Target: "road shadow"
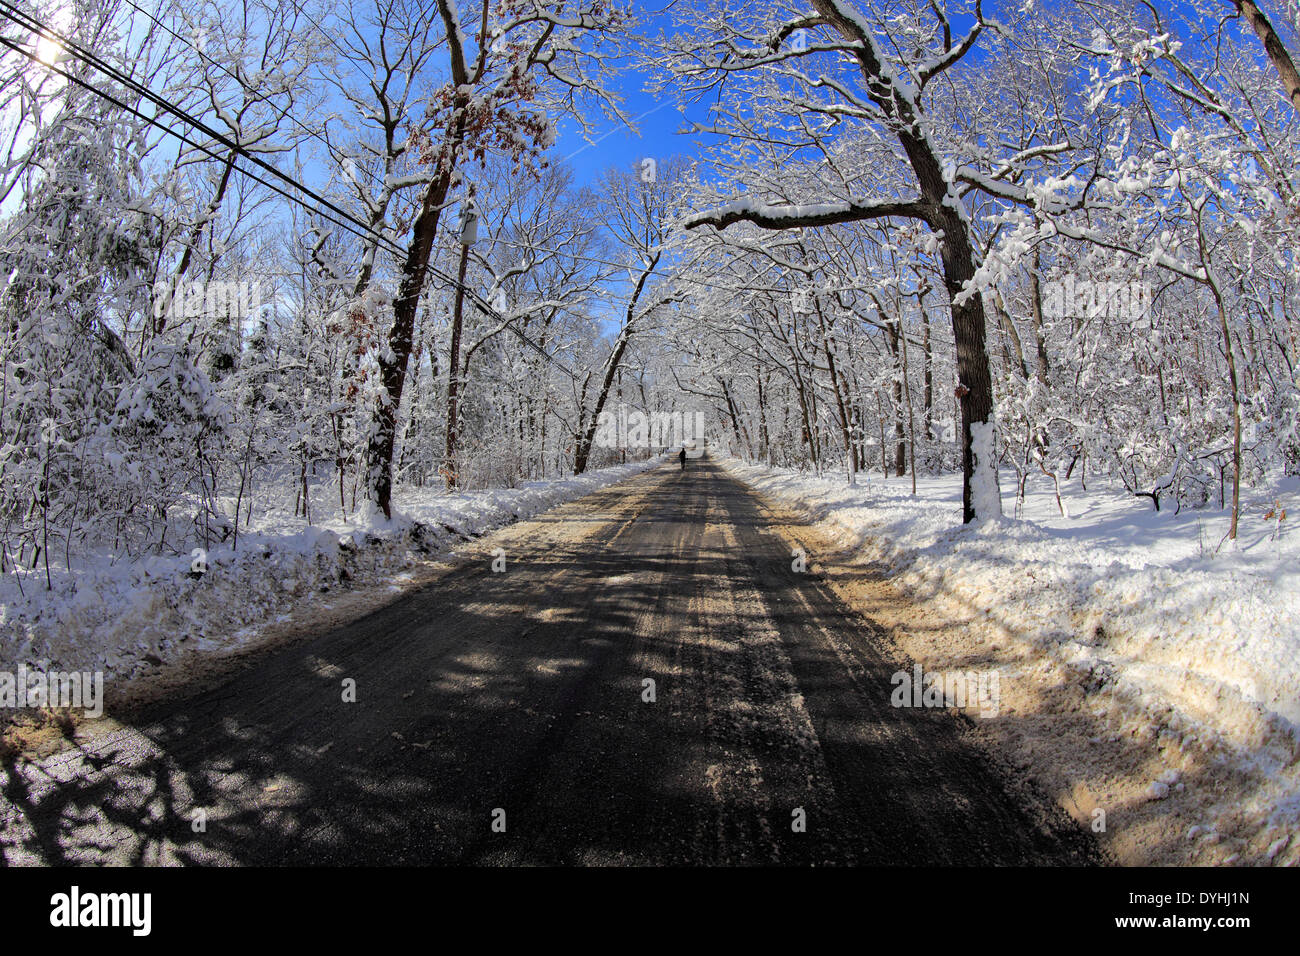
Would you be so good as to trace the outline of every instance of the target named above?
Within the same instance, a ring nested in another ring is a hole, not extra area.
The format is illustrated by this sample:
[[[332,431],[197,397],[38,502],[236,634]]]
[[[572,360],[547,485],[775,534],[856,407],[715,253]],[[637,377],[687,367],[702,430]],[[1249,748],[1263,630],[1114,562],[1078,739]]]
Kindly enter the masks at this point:
[[[822,581],[792,572],[786,548],[751,495],[708,461],[692,461],[685,472],[665,467],[626,491],[609,491],[530,520],[500,575],[486,563],[470,565],[351,624],[274,653],[205,693],[112,715],[119,725],[43,762],[14,762],[2,768],[3,856],[8,863],[156,865],[527,864],[735,865],[1095,863],[1100,859],[1091,840],[1051,808],[1012,791],[949,713],[890,707],[892,663],[866,621],[849,611]]]

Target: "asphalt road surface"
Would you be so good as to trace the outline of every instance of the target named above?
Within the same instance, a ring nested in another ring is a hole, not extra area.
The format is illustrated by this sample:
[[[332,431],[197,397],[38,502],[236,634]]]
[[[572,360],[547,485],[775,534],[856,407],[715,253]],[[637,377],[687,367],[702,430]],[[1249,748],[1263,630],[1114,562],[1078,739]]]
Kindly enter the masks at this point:
[[[704,459],[681,471],[674,462],[483,539],[476,553],[436,581],[345,627],[270,653],[213,691],[156,705],[82,748],[7,770],[0,791],[4,856],[12,863],[911,865],[928,864],[1089,864],[1100,860],[1090,837],[1043,798],[1003,779],[948,711],[891,707],[891,675],[899,670],[878,630],[847,607],[817,575],[793,571],[790,545],[773,531],[766,509],[750,491]],[[492,571],[491,548],[503,548],[506,570]],[[344,702],[345,680],[355,681],[356,702]]]

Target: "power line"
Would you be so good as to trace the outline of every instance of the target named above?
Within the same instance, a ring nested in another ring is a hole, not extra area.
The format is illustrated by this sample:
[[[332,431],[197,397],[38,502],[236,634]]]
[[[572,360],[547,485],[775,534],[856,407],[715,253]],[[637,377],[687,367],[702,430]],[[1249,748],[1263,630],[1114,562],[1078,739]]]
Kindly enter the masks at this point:
[[[151,117],[79,77],[44,62],[35,54],[5,37],[0,36],[0,44],[23,55],[73,83],[105,99],[149,124],[156,127],[186,144],[216,159],[224,158],[210,147],[196,141]],[[276,193],[312,211],[331,224],[342,228],[364,239],[371,238],[343,222],[338,222],[272,183],[264,181],[232,162],[233,168]]]
[[[0,5],[17,12],[35,24],[37,32],[44,32],[72,47],[83,61],[115,78],[196,128],[227,146],[352,222],[361,229],[360,233],[342,226],[357,237],[388,245],[389,251],[401,257],[407,252],[362,222],[291,177],[249,153],[245,149],[204,124],[176,105],[164,100],[148,89],[82,49],[67,37],[14,7],[5,0],[0,0]],[[129,5],[144,15],[201,57],[216,66],[237,82],[243,90],[248,92],[239,76],[195,47],[151,13],[145,10],[132,0],[125,0]],[[627,265],[593,257],[567,253],[552,249],[499,239],[503,244],[553,254],[624,270]],[[318,21],[300,6],[295,0],[291,0],[294,9],[303,16],[344,56],[348,55]],[[695,277],[675,276],[674,280],[687,282],[716,291],[735,292],[733,287],[717,285]],[[288,119],[303,132],[330,147],[326,140],[290,116],[286,108],[279,115]],[[115,103],[156,126],[176,135],[173,130],[167,128],[114,99]],[[287,198],[294,199],[253,174],[236,166],[239,171]],[[435,276],[458,288],[462,284],[433,267],[427,267]],[[344,225],[300,202],[303,207],[315,212],[333,225]],[[221,158],[209,150],[177,135],[183,141],[195,146],[214,158]],[[782,289],[745,290],[748,291],[786,292]],[[22,26],[26,25],[7,14],[2,14]],[[495,311],[485,309],[489,314],[501,318]]]
[[[386,245],[397,255],[405,255],[403,249],[321,195],[250,152],[244,147],[118,70],[64,35],[4,0],[0,0],[0,15],[28,30],[55,39],[78,59],[112,78],[215,141],[296,189],[336,215],[353,223],[362,231],[360,235]],[[116,104],[165,131],[175,134],[174,130],[114,99]],[[8,42],[10,46],[34,61],[53,69],[37,56]],[[73,77],[65,71],[57,70],[61,74],[93,92],[100,93],[98,89]],[[240,171],[267,186],[272,185],[242,169]],[[209,149],[199,146],[210,156],[220,158]]]
[[[203,59],[212,64],[238,83],[246,93],[247,88],[241,78],[227,67],[215,60],[167,25],[155,15],[141,7],[132,0],[124,0],[127,4],[142,14]],[[291,1],[294,9],[308,20],[325,39],[347,59],[350,55],[339,46],[320,23],[295,2]],[[518,329],[508,325],[520,338],[571,377],[576,379],[576,375]],[[278,114],[288,120],[304,133],[331,149],[331,144],[319,134],[303,125],[290,115],[287,107]],[[459,282],[442,273],[435,267],[429,265],[428,272],[459,289]],[[484,308],[487,304],[482,301],[473,290],[466,285],[465,289],[488,314],[504,320],[495,310]]]
[[[302,183],[251,153],[239,144],[115,68],[65,35],[4,0],[0,0],[0,15],[23,28],[56,40],[77,59],[120,83],[149,101],[312,199],[346,221],[337,220],[239,165],[232,156],[223,158],[237,171],[333,225],[339,227],[363,240],[369,240],[400,257],[406,256],[406,250]],[[193,139],[74,75],[41,60],[39,56],[6,38],[0,36],[0,43],[181,141],[215,159],[224,159],[210,147]],[[426,271],[453,288],[463,290],[486,315],[498,319],[524,342],[576,381],[577,376],[514,325],[514,319],[503,316],[482,299],[475,290],[444,273],[435,266],[427,265]],[[242,80],[228,69],[192,46],[182,37],[132,0],[127,0],[128,4],[231,77],[247,92]],[[624,269],[626,264],[505,240],[497,240],[504,244]],[[736,289],[684,276],[673,278],[719,291],[732,292]],[[295,9],[304,16],[341,52],[347,55],[317,21],[294,2]],[[289,115],[286,109],[280,113],[309,135],[322,139]],[[747,291],[787,291],[775,289]]]
[[[132,0],[124,0],[127,4],[146,17],[167,33],[205,60],[237,82],[245,93],[250,91],[240,76],[228,67],[209,56],[202,50],[162,21],[157,15],[145,9]],[[317,132],[307,127],[290,115],[288,105],[278,111],[279,117],[290,121],[304,134],[315,139],[331,149],[329,142]]]
[[[127,4],[143,14],[177,40],[240,84],[241,89],[247,90],[241,78],[224,65],[214,60],[160,20],[157,16],[144,9],[132,0],[124,0]],[[624,269],[627,265],[593,257],[563,252],[558,250],[501,239],[496,239],[504,244],[567,257],[576,260],[609,266],[613,268]],[[320,34],[346,59],[351,55],[340,46],[323,26],[294,0],[289,0],[297,13],[305,17]],[[331,144],[319,134],[304,126],[289,114],[287,108],[279,113],[281,117],[288,119],[304,133],[331,149]],[[718,291],[730,292],[735,291],[732,287],[720,286],[696,278],[674,277]],[[636,118],[639,119],[661,107],[656,107]],[[757,291],[785,291],[774,289]],[[588,143],[583,149],[595,143]]]
[[[249,155],[246,151],[222,137],[178,107],[163,100],[151,91],[86,53],[80,46],[21,11],[16,11],[34,26],[0,10],[0,15],[33,32],[49,34],[62,41],[75,57],[145,96],[212,137],[229,144],[231,148],[264,166],[309,196],[319,199],[314,192],[297,181]],[[0,43],[81,87],[105,99],[149,124],[216,159],[223,158],[210,147],[196,141],[153,117],[148,116],[109,93],[70,73],[40,59],[38,55],[5,37],[0,37]],[[407,252],[388,239],[373,232],[361,222],[327,201],[321,200],[328,208],[361,227],[362,233],[345,222],[339,222],[295,196],[238,165],[231,159],[232,168],[281,196],[360,238],[374,240],[399,256],[404,256]],[[490,317],[496,318],[523,341],[575,381],[578,376],[515,326],[514,319],[501,315],[472,288],[447,275],[435,266],[427,265],[426,271],[450,286],[465,291],[480,310]],[[12,5],[0,0],[0,7],[16,10]]]

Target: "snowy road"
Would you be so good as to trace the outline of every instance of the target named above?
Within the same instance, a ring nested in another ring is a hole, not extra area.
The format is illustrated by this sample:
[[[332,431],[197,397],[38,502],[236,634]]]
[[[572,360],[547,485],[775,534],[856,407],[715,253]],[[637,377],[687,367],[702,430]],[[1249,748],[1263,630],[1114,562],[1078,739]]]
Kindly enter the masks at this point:
[[[0,792],[0,849],[9,863],[172,863],[775,864],[1091,863],[1099,860],[1090,839],[1047,802],[1007,787],[946,711],[891,707],[893,663],[881,635],[844,605],[816,574],[798,573],[764,503],[718,468],[700,460],[681,473],[674,462],[490,536],[442,579],[353,624],[272,654],[214,691],[160,705],[73,751],[5,771]],[[506,570],[490,567],[497,547]]]

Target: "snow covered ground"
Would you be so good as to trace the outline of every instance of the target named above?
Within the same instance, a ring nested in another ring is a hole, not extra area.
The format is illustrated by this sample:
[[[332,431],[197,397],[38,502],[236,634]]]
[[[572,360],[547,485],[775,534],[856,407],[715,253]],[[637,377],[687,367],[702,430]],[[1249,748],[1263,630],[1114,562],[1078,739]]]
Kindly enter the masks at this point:
[[[921,479],[912,498],[910,479],[860,478],[849,488],[843,475],[822,478],[731,461],[728,470],[772,499],[822,523],[862,560],[889,569],[891,582],[912,596],[961,607],[978,626],[962,626],[957,640],[973,658],[985,654],[990,631],[1032,650],[1030,657],[1004,665],[1003,688],[1036,681],[1039,692],[1084,687],[1081,711],[1108,712],[1108,727],[1139,736],[1151,734],[1183,751],[1197,749],[1231,765],[1251,787],[1223,794],[1223,806],[1202,805],[1188,839],[1214,831],[1219,815],[1245,815],[1270,836],[1268,849],[1276,857],[1300,817],[1300,551],[1300,479],[1284,478],[1265,490],[1243,492],[1243,514],[1238,542],[1225,542],[1229,515],[1216,508],[1156,512],[1149,501],[1094,482],[1086,491],[1075,481],[1062,491],[1069,518],[1059,512],[1049,481],[1030,482],[1020,519],[1015,517],[1014,478],[1002,475],[1004,519],[965,528],[960,523],[960,475]],[[1181,756],[1166,754],[1149,770],[1148,799],[1163,799],[1179,778]],[[1042,762],[1050,732],[1026,750],[1028,763]],[[1277,500],[1290,512],[1286,520],[1265,517]],[[1054,756],[1063,765],[1071,755]]]
[[[28,576],[23,594],[10,574],[0,580],[0,670],[102,671],[108,683],[137,676],[184,653],[224,653],[252,643],[268,624],[282,623],[334,600],[340,592],[372,588],[399,591],[419,559],[446,552],[472,537],[538,513],[643,471],[659,462],[658,457],[572,477],[526,483],[516,488],[447,493],[439,488],[398,488],[391,522],[378,513],[354,515],[349,522],[336,518],[312,525],[292,514],[292,492],[285,507],[272,504],[254,515],[252,532],[241,531],[237,551],[226,545],[206,552],[206,573],[194,574],[192,556],[154,557],[134,562],[114,562],[108,554],[56,574],[52,591],[44,590],[44,577]]]

